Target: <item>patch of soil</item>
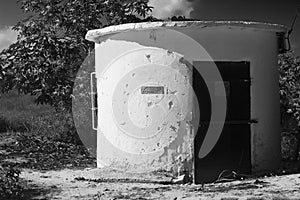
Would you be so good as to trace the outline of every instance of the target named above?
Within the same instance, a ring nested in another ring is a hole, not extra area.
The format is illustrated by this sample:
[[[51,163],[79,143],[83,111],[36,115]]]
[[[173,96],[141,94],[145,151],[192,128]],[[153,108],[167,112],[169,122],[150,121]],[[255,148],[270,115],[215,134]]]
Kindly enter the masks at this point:
[[[65,169],[57,171],[47,171],[43,172],[24,169],[21,174],[21,178],[28,181],[31,184],[38,185],[42,188],[49,188],[56,186],[58,190],[54,193],[44,194],[38,198],[55,199],[145,199],[227,199],[273,199],[300,199],[300,174],[280,176],[267,177],[256,179],[251,179],[221,183],[214,183],[202,185],[188,184],[171,184],[171,178],[168,176],[158,175],[153,173],[143,174],[135,174],[122,171],[118,171],[105,168],[100,169],[94,168],[81,169],[83,170],[69,169]],[[164,184],[169,181],[169,184]]]
[[[1,134],[0,137],[0,155],[0,160],[2,165],[13,165],[17,167],[44,170],[60,169],[64,168],[85,167],[89,167],[96,166],[96,162],[95,158],[91,156],[84,146],[80,145],[76,145],[71,143],[66,143],[55,141],[44,140],[38,137],[32,136],[25,133],[16,133],[12,135],[8,134]]]
[[[95,168],[95,159],[89,156],[88,152],[82,146],[52,141],[46,141],[31,136],[17,134],[13,136],[9,135],[0,135],[0,143],[0,160],[2,165],[13,165],[22,168],[20,177],[24,184],[24,194],[22,199],[98,199],[102,200],[109,199],[170,199],[174,200],[185,199],[228,199],[250,200],[287,199],[300,199],[300,174],[292,174],[288,175],[253,178],[228,182],[223,182],[199,185],[191,184],[173,184],[173,179],[172,175],[164,171],[160,171],[145,173],[135,173],[105,168]],[[288,170],[290,167],[283,166],[282,170]],[[289,173],[294,171],[287,171],[284,173]]]

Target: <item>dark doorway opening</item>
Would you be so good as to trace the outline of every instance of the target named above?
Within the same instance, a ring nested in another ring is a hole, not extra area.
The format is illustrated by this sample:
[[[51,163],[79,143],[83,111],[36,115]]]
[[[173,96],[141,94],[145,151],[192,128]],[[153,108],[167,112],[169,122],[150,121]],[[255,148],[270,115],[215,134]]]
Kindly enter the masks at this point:
[[[250,62],[225,62],[221,61],[217,62],[201,61],[193,62],[194,66],[193,75],[193,87],[197,97],[200,111],[200,118],[199,127],[194,142],[194,151],[195,159],[194,163],[195,167],[195,183],[203,183],[216,181],[221,173],[225,170],[232,171],[243,174],[251,174],[250,125],[252,123],[250,117],[250,87],[251,83],[250,74]],[[216,83],[213,81],[206,83],[197,69],[203,67],[208,69],[215,63],[223,79],[226,93],[227,105],[226,118],[223,130],[218,141],[210,153],[205,157],[201,159],[198,156],[199,151],[206,135],[209,124],[219,123],[217,122],[211,121],[211,98],[219,98],[217,90],[213,94],[209,94],[207,84],[213,84],[212,87],[216,87]]]

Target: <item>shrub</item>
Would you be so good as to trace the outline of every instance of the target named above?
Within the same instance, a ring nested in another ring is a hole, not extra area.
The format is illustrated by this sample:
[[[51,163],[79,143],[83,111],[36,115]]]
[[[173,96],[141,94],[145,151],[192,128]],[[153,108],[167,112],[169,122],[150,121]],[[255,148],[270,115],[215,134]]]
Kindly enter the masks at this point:
[[[0,166],[0,195],[1,199],[9,199],[19,197],[23,196],[22,195],[23,188],[19,181],[19,176],[20,172],[17,168],[10,166],[5,166],[7,167]]]

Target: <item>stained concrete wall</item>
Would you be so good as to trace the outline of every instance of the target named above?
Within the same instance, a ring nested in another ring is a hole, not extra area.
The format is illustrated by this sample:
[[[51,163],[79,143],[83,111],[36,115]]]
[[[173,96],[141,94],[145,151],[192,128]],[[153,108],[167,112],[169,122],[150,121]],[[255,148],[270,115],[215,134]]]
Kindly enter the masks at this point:
[[[139,171],[159,169],[161,168],[171,170],[178,171],[177,167],[185,163],[186,167],[192,168],[192,145],[193,137],[189,123],[188,113],[192,111],[191,99],[189,97],[191,70],[184,64],[179,61],[182,56],[166,50],[154,48],[137,48],[139,49],[124,53],[111,61],[99,76],[98,89],[100,92],[98,96],[99,113],[99,132],[97,140],[98,147],[97,152],[98,165],[104,164],[118,168],[134,169]],[[105,47],[97,49],[97,54],[103,55],[100,51],[105,50]],[[101,64],[97,65],[106,66],[101,59]],[[158,91],[144,91],[149,89]]]

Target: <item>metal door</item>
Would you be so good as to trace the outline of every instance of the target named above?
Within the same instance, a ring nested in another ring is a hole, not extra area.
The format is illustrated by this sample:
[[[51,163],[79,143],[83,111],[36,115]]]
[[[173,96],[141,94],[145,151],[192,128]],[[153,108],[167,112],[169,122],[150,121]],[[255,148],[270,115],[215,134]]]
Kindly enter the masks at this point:
[[[222,132],[215,146],[207,156],[201,159],[198,157],[198,153],[203,143],[209,124],[213,125],[220,122],[216,121],[211,121],[211,98],[218,98],[218,84],[224,84],[222,83],[215,83],[213,82],[205,83],[203,78],[196,68],[205,67],[212,63],[200,61],[202,62],[194,62],[193,79],[193,87],[197,97],[200,109],[200,118],[199,127],[194,141],[195,169],[195,183],[203,183],[216,181],[221,173],[225,170],[232,171],[239,173],[247,174],[251,173],[250,137],[250,124],[254,122],[250,118],[250,87],[251,83],[250,74],[250,62],[215,62],[224,82],[227,104],[226,118]],[[208,89],[208,84],[213,84],[214,90],[215,90],[213,94],[209,94]]]

